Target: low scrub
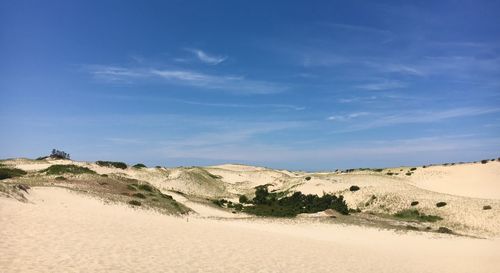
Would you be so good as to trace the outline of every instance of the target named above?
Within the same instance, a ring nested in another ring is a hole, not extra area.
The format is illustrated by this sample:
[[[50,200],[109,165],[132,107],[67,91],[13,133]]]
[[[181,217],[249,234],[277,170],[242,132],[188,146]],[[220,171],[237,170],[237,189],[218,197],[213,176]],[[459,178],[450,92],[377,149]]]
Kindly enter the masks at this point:
[[[135,193],[131,196],[136,197],[142,199],[146,199],[146,196],[144,194],[140,193]]]
[[[480,161],[482,162],[480,163],[484,164],[488,163],[489,160],[485,159]]]
[[[249,200],[247,196],[243,195],[242,194],[239,198],[239,203],[240,203],[244,204],[249,202]]]
[[[447,203],[445,202],[438,202],[437,204],[436,202],[436,207],[443,207],[447,205]]]
[[[27,172],[23,170],[15,168],[8,168],[0,167],[0,180],[11,178],[19,177],[24,175],[28,173]]]
[[[146,168],[147,166],[141,163],[139,163],[132,166],[134,168],[138,168],[138,169],[142,168]]]
[[[410,205],[412,206],[416,206],[420,203],[417,201],[412,201]]]
[[[440,233],[453,234],[453,231],[450,229],[446,227],[439,227],[437,231],[438,232]]]
[[[100,166],[107,167],[113,167],[122,169],[126,169],[127,168],[127,164],[123,162],[104,161],[103,161],[96,161],[96,164]]]
[[[415,209],[405,209],[394,214],[394,217],[405,220],[413,221],[430,222],[434,222],[444,219],[440,217],[433,215],[426,215],[422,213]]]
[[[360,187],[355,185],[353,185],[348,189],[352,192],[354,192],[360,190]]]
[[[489,205],[485,205],[484,207],[483,205],[483,210],[490,210],[493,208]]]
[[[48,175],[52,175],[73,174],[95,174],[97,173],[92,170],[88,168],[70,164],[71,165],[53,165],[41,171],[41,172],[45,172]]]
[[[252,201],[253,206],[246,206],[242,208],[244,212],[261,216],[286,217],[293,217],[301,213],[314,213],[330,209],[336,210],[342,214],[346,215],[349,213],[349,209],[342,195],[338,197],[330,194],[325,194],[321,197],[311,194],[305,195],[300,192],[296,192],[291,195],[279,198],[279,193],[268,192],[267,186],[260,186],[256,188],[255,197]]]
[[[140,206],[143,204],[139,201],[135,200],[131,200],[128,202],[130,205],[136,206]]]

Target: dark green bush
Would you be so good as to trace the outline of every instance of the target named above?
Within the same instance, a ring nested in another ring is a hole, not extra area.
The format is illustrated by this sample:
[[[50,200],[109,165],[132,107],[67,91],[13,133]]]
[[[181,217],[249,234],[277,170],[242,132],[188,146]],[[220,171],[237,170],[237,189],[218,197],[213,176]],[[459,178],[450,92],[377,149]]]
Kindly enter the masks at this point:
[[[133,184],[128,184],[127,187],[128,189],[133,191],[137,191],[137,189],[135,185]]]
[[[212,178],[217,179],[221,179],[222,177],[222,176],[209,173],[207,174]]]
[[[240,195],[239,200],[240,203],[245,204],[243,203],[248,203],[249,201],[248,197],[244,195]]]
[[[305,178],[306,182],[307,181],[311,180],[311,178],[312,177],[308,176],[306,177]]]
[[[244,212],[261,216],[288,217],[293,217],[301,213],[314,213],[328,209],[332,209],[346,215],[348,214],[349,210],[342,195],[338,197],[330,194],[325,194],[321,197],[311,194],[305,195],[300,192],[296,192],[289,196],[279,198],[279,193],[270,193],[266,185],[256,187],[255,198],[253,199],[252,206],[246,206],[242,208]]]
[[[437,204],[436,202],[436,207],[443,207],[447,205],[447,203],[445,202],[438,202]]]
[[[453,234],[453,231],[451,229],[444,227],[439,227],[437,231],[438,232],[440,233]]]
[[[153,192],[153,187],[147,184],[139,184],[137,187],[138,189],[149,192]]]
[[[489,205],[485,205],[484,207],[483,205],[483,210],[489,210],[493,208]]]
[[[348,189],[352,192],[354,192],[360,190],[360,187],[355,185],[353,185]]]
[[[417,168],[414,167],[409,170],[411,171],[415,171]]]
[[[0,180],[17,177],[19,177],[27,174],[27,172],[23,170],[15,168],[6,168],[2,167],[1,169],[0,167]]]
[[[404,173],[408,176],[411,176],[413,174],[410,172]]]
[[[415,206],[419,204],[419,202],[417,201],[412,201],[410,205],[413,206]]]
[[[134,193],[132,196],[142,199],[146,199],[146,196],[144,194],[140,193]]]
[[[142,205],[140,201],[134,200],[130,200],[128,203],[131,205],[136,206],[140,206]]]
[[[62,176],[59,176],[54,179],[57,180],[61,181],[68,180],[66,178]]]
[[[96,164],[100,166],[107,167],[113,167],[122,169],[126,169],[127,168],[127,164],[123,162],[104,161],[103,161],[96,161]]]
[[[404,210],[398,212],[398,213],[394,214],[395,217],[406,220],[412,220],[426,222],[435,222],[442,219],[441,217],[433,215],[426,215],[422,213],[415,209],[404,209]]]
[[[489,161],[486,159],[482,160],[481,161],[482,164],[485,164]]]
[[[132,166],[134,168],[146,168],[147,166],[141,163],[139,163]]]
[[[47,175],[53,175],[72,174],[95,174],[97,173],[85,167],[83,167],[75,165],[53,165],[45,169],[40,172],[46,172]]]

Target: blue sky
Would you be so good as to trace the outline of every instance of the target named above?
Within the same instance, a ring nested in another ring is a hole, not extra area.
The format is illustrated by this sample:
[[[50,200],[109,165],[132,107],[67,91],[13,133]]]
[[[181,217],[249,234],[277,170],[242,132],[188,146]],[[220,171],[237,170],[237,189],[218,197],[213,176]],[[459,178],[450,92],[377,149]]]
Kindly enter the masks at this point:
[[[229,162],[261,165],[279,168],[314,170],[359,167],[377,167],[475,160],[500,156],[500,3],[495,1],[363,1],[260,1],[1,1],[0,9],[0,157],[36,157],[46,154],[53,148],[65,150],[78,160],[112,160],[170,166],[215,164]]]

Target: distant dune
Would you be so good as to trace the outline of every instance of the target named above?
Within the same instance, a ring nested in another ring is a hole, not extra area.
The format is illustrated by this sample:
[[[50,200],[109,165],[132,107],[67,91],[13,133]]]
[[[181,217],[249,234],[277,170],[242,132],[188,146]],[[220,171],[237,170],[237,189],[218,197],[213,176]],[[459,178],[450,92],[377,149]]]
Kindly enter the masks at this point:
[[[230,164],[206,167],[174,168],[152,168],[128,167],[123,169],[86,162],[47,159],[43,160],[14,159],[0,161],[0,168],[12,170],[16,168],[26,171],[25,175],[0,180],[0,239],[0,272],[200,272],[333,272],[495,272],[500,266],[500,162],[495,161],[439,166],[349,170],[326,173],[306,173]],[[256,186],[268,185],[269,191],[284,196],[297,192],[321,196],[325,193],[343,195],[351,211],[350,215],[341,215],[330,210],[311,214],[302,214],[290,219],[257,217],[213,201],[225,200],[238,204],[241,195],[253,199]],[[431,216],[441,220],[426,221]],[[139,206],[133,205],[132,200],[139,202]],[[407,211],[419,212],[416,216]]]

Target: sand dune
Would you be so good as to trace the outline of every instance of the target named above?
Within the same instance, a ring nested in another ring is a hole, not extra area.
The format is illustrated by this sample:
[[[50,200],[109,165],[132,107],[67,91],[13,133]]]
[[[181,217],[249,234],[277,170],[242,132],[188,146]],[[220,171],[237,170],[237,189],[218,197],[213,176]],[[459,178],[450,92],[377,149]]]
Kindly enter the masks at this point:
[[[279,222],[241,220],[222,221],[194,218],[184,218],[167,216],[148,211],[115,204],[106,204],[98,200],[60,188],[35,188],[30,195],[31,203],[23,203],[10,199],[0,198],[0,237],[2,241],[0,251],[0,272],[238,272],[460,272],[495,272],[500,266],[500,245],[498,240],[482,240],[450,236],[407,233],[399,234],[389,231],[350,226],[315,224],[286,224]]]

